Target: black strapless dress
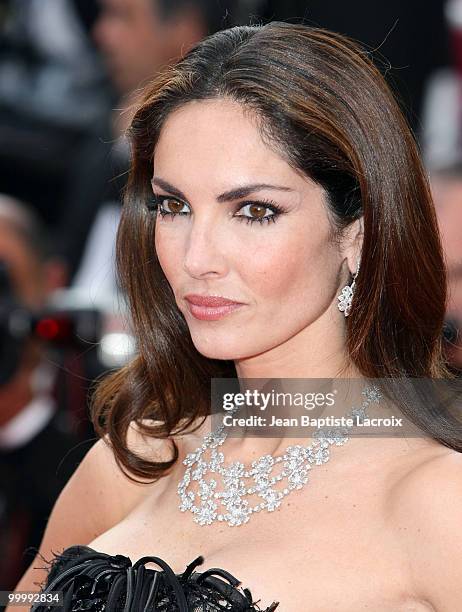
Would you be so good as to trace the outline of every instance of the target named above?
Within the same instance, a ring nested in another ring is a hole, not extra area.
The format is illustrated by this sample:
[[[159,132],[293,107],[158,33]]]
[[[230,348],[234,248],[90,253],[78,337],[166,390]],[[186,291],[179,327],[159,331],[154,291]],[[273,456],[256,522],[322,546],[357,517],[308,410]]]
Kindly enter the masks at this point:
[[[181,574],[175,574],[170,566],[159,557],[145,556],[132,563],[130,558],[123,555],[111,555],[97,551],[86,545],[75,545],[67,548],[47,562],[48,575],[39,592],[63,591],[63,608],[40,603],[31,606],[31,612],[72,612],[76,611],[107,612],[274,612],[280,603],[276,601],[263,610],[253,601],[251,592],[246,588],[237,588],[242,583],[225,569],[211,568],[203,572],[195,572],[194,568],[204,562],[204,557],[199,556],[189,564]],[[157,564],[161,570],[144,567],[149,561]]]

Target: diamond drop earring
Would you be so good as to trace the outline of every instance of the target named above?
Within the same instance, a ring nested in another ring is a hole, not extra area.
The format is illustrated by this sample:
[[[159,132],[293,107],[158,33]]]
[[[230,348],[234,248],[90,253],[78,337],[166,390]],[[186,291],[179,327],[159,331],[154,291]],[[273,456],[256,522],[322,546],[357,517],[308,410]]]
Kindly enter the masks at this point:
[[[341,312],[344,312],[345,317],[349,316],[351,311],[352,299],[354,294],[354,290],[357,276],[359,271],[360,264],[360,260],[358,257],[356,271],[353,276],[353,280],[351,285],[347,285],[343,287],[341,293],[338,297],[339,302],[338,307]]]

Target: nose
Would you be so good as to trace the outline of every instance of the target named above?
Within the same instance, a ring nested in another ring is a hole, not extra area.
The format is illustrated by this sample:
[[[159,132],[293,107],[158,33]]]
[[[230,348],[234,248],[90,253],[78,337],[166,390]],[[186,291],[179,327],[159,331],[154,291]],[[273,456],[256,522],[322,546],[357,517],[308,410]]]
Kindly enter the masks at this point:
[[[214,222],[198,222],[197,219],[191,223],[191,229],[188,237],[183,265],[184,269],[191,277],[199,279],[202,278],[226,276],[228,269],[227,258],[225,252],[226,246],[226,238]]]

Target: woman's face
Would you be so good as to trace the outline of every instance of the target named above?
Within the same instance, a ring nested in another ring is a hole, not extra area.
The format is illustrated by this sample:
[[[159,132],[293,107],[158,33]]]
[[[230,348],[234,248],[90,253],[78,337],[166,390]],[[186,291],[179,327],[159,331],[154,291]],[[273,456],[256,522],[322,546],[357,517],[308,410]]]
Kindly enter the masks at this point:
[[[195,346],[206,357],[221,359],[243,359],[285,347],[295,348],[298,337],[308,341],[311,335],[328,346],[330,337],[344,330],[344,315],[337,308],[337,295],[349,279],[346,256],[332,238],[323,189],[291,168],[281,155],[263,141],[254,119],[244,113],[241,106],[231,100],[208,100],[189,103],[170,115],[163,127],[154,155],[153,191],[158,198],[155,245],[160,264],[175,296],[178,307],[185,317]],[[222,314],[192,306],[185,297],[192,294],[223,297],[241,303],[239,307]]]

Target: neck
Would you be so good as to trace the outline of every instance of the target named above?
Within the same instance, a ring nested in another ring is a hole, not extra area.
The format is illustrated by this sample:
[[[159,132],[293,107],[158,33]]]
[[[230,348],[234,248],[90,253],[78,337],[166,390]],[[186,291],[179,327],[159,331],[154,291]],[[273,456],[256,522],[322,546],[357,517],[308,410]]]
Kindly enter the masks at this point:
[[[346,349],[345,325],[332,318],[339,316],[329,308],[320,318],[281,344],[261,353],[234,361],[238,378],[303,378],[307,379],[318,378],[361,378],[361,373],[349,360]]]
[[[305,426],[303,418],[326,419],[326,427],[331,428],[333,424],[328,424],[327,419],[340,419],[346,417],[353,408],[360,408],[363,404],[364,397],[361,393],[374,381],[368,381],[352,366],[343,369],[342,376],[337,376],[338,366],[306,370],[301,368],[296,370],[296,375],[291,369],[289,377],[271,378],[267,376],[262,380],[240,379],[241,392],[249,391],[250,407],[243,406],[234,416],[258,418],[264,419],[259,421],[253,420],[245,423],[236,421],[227,429],[228,435],[224,448],[229,459],[250,462],[266,453],[276,456],[284,453],[288,446],[298,445],[307,446],[315,441],[316,425]],[[368,416],[383,416],[384,405],[382,400],[379,404],[371,404],[366,408]],[[218,418],[212,428],[219,424]],[[257,389],[258,394],[252,394]]]

